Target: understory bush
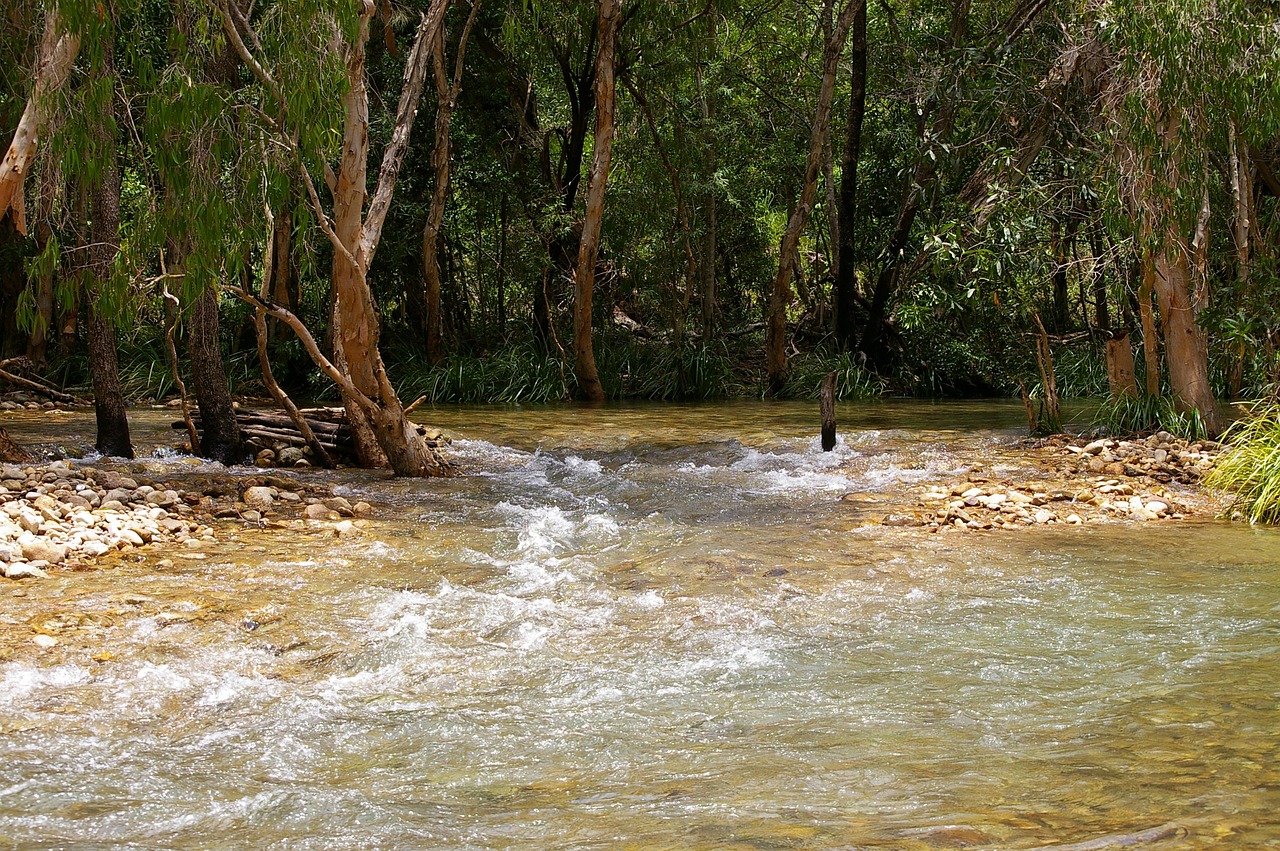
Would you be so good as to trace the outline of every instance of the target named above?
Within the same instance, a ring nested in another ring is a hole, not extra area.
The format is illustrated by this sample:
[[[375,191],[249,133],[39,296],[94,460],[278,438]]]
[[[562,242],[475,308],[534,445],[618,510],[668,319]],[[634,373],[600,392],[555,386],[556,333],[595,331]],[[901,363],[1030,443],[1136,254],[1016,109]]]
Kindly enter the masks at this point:
[[[787,380],[782,393],[783,398],[805,400],[817,399],[825,376],[832,371],[836,373],[836,398],[840,400],[866,400],[885,395],[886,387],[884,381],[870,372],[860,364],[855,355],[848,352],[815,351],[801,354],[793,358]]]

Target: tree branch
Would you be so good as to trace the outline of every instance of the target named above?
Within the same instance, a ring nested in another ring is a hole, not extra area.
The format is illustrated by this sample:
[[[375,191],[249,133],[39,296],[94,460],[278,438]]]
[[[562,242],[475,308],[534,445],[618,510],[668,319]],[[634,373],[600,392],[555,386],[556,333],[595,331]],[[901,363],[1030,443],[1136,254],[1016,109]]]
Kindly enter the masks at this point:
[[[428,67],[431,59],[431,46],[439,35],[445,12],[451,0],[432,0],[428,13],[422,17],[412,49],[406,63],[404,81],[391,140],[384,153],[377,186],[367,212],[361,240],[362,253],[366,263],[371,262],[379,241],[384,223],[389,210],[396,181],[406,153]]]

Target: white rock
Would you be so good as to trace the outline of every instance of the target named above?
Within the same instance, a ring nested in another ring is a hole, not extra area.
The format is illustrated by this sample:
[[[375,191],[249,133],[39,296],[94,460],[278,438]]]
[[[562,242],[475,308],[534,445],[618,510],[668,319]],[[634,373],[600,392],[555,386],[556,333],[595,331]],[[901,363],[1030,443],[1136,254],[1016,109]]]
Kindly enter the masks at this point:
[[[268,509],[273,503],[275,498],[275,489],[267,487],[250,487],[244,493],[243,500],[248,506],[260,510]]]

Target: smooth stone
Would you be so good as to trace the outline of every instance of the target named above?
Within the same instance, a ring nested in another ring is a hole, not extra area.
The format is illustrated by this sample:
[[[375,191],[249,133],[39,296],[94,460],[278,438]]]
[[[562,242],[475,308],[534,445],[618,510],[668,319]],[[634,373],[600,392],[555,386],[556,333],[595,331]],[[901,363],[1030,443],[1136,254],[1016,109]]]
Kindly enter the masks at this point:
[[[41,560],[51,563],[57,563],[66,559],[67,549],[65,545],[55,543],[45,538],[35,538],[21,545],[24,558],[29,561],[36,561]]]
[[[86,555],[93,558],[101,557],[110,551],[110,547],[101,541],[95,540],[84,542],[80,550]]]
[[[253,508],[261,510],[270,507],[274,502],[276,492],[273,488],[265,487],[249,487],[244,493],[243,499],[246,504]]]
[[[328,520],[332,512],[327,506],[318,503],[309,505],[304,509],[304,514],[308,519],[319,520]]]
[[[48,635],[41,634],[34,636],[31,640],[33,643],[42,648],[47,649],[54,647],[59,643],[57,639]]]
[[[4,572],[6,577],[13,580],[28,579],[40,579],[47,578],[47,573],[39,566],[33,564],[21,563],[9,565]]]
[[[302,462],[306,462],[306,457],[303,451],[297,447],[289,446],[280,450],[277,457],[278,462],[280,466],[295,466]]]

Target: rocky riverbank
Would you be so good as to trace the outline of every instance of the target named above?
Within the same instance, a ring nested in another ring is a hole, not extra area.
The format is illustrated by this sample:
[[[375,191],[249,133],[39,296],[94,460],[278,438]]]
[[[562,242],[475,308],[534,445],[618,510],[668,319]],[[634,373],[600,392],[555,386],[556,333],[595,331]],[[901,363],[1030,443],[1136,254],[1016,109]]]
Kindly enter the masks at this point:
[[[924,527],[932,531],[955,529],[966,531],[1013,529],[1054,524],[1079,526],[1094,523],[1175,521],[1216,516],[1222,505],[1199,486],[1222,449],[1210,441],[1190,442],[1163,432],[1143,439],[1102,439],[1088,441],[1059,436],[1019,448],[1018,463],[999,463],[974,467],[962,477],[930,482],[917,488],[912,510],[885,515],[883,526]]]
[[[358,535],[371,506],[333,495],[333,486],[309,483],[287,476],[220,474],[196,476],[180,480],[152,480],[111,470],[56,461],[45,464],[0,466],[0,575],[12,580],[43,578],[52,567],[79,569],[115,551],[158,544],[181,550],[195,550],[217,542],[217,527],[228,522],[261,526],[280,526],[332,536],[347,537]]]

